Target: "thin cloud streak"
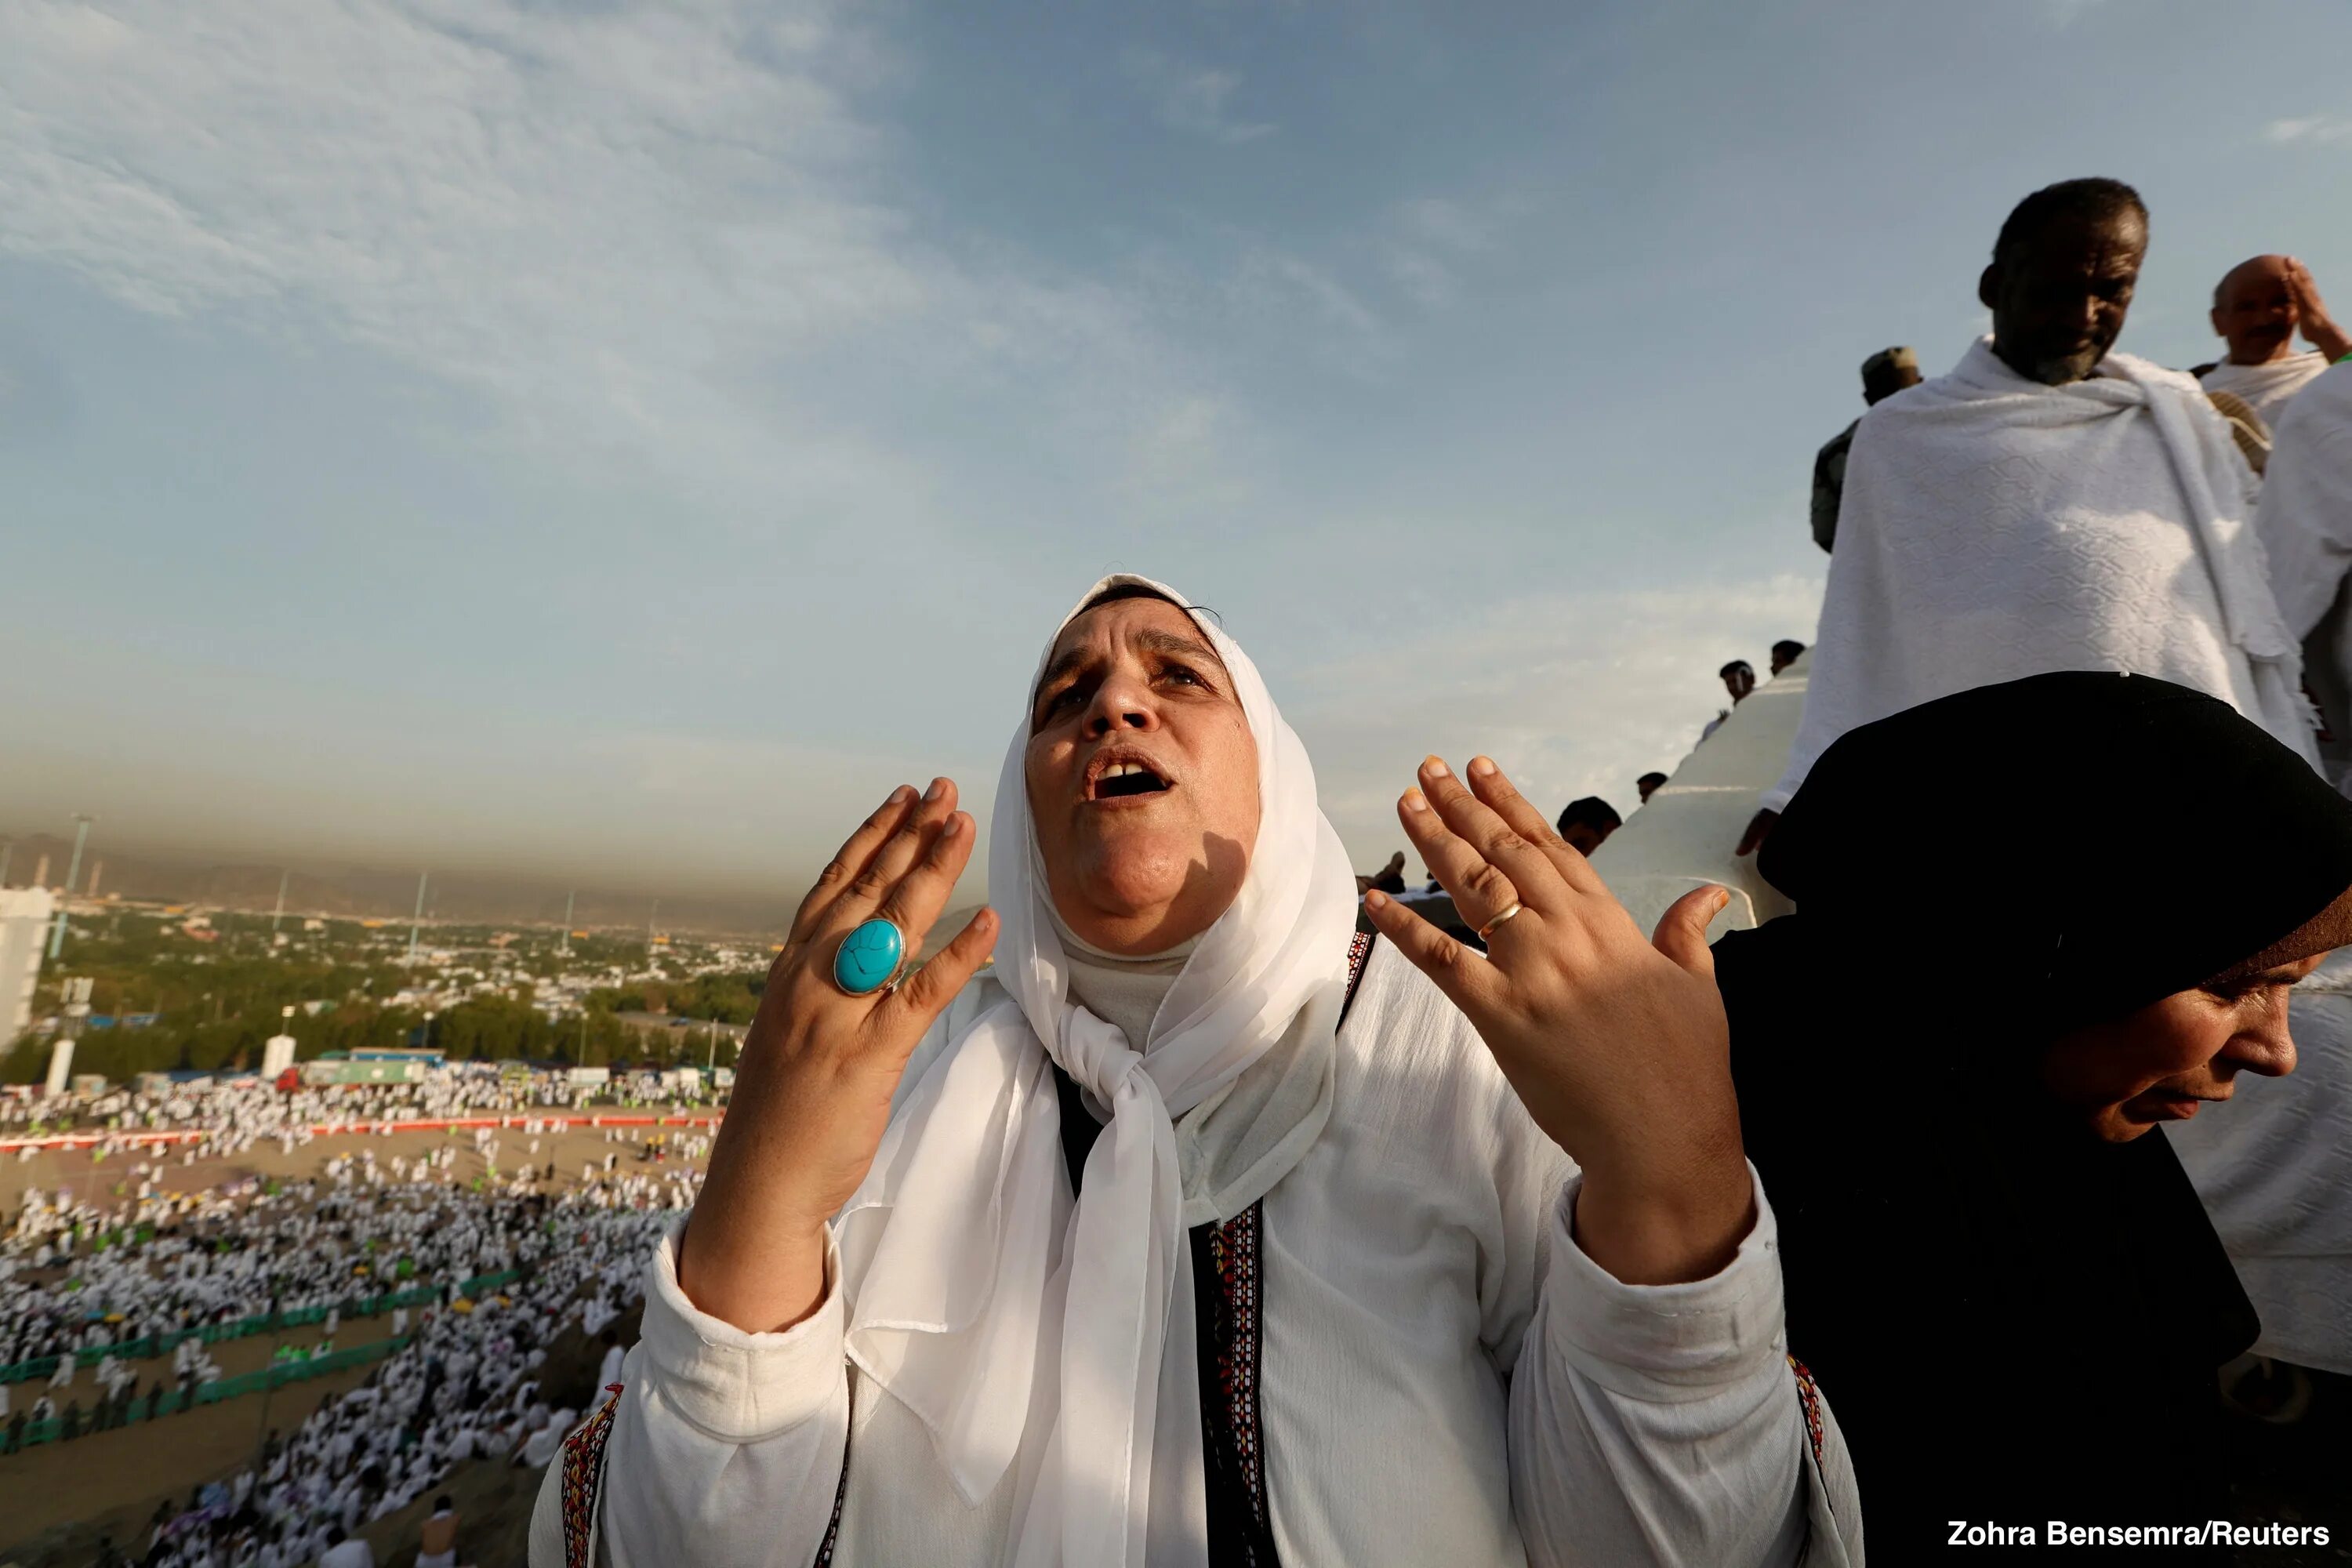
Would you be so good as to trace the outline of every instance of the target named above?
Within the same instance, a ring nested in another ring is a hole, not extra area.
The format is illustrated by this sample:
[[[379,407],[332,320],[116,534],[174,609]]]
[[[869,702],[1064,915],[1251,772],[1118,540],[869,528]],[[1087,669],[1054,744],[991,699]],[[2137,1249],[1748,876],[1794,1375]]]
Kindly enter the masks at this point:
[[[1142,89],[1159,122],[1165,128],[1225,146],[1240,146],[1276,133],[1276,124],[1235,119],[1232,103],[1243,82],[1235,72],[1186,65],[1149,48],[1131,47],[1122,55],[1122,69],[1129,79]]]
[[[2330,144],[2352,139],[2352,118],[2324,114],[2276,120],[2268,123],[2263,133],[2270,142],[2284,144],[2300,143]]]

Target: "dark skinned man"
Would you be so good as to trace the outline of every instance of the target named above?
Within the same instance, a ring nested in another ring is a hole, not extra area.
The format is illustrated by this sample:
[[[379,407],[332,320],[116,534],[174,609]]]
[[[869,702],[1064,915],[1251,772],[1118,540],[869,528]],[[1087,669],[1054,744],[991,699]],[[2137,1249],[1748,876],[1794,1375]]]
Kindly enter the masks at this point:
[[[1763,794],[1737,852],[1752,853],[1820,754],[1849,729],[1953,692],[2058,669],[2108,668],[2158,676],[2222,698],[2304,756],[2316,758],[2300,689],[2300,661],[2252,541],[2251,479],[2222,422],[2191,378],[2115,352],[2150,237],[2147,208],[2128,185],[2096,179],[2063,182],[2030,195],[2005,221],[1977,289],[1994,327],[1950,372],[1871,409],[1855,432],[1802,717],[1783,780]]]

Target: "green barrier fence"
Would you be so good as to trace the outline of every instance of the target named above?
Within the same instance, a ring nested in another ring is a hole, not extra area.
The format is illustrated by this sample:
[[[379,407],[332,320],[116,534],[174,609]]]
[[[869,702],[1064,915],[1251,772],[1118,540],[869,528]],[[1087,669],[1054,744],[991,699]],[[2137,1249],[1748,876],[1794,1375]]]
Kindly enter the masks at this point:
[[[123,1360],[144,1360],[169,1353],[190,1337],[210,1343],[323,1321],[331,1308],[322,1306],[287,1310],[274,1316],[267,1314],[122,1342],[81,1348],[74,1352],[78,1367],[95,1367],[110,1354]],[[426,1285],[383,1295],[350,1300],[341,1304],[345,1318],[373,1317],[395,1308],[420,1306],[439,1300],[441,1287]],[[0,1366],[0,1384],[46,1379],[54,1374],[60,1357],[52,1355]],[[520,1270],[474,1277],[457,1284],[457,1294],[471,1298],[520,1279]]]
[[[271,1366],[197,1386],[191,1404],[200,1406],[284,1386],[384,1359],[409,1343],[412,1336],[402,1336]],[[0,1453],[64,1440],[64,1422],[61,1416],[40,1422],[28,1422],[12,1444],[5,1427],[0,1427]],[[183,1410],[182,1395],[173,1390],[157,1404],[153,1419],[162,1420]],[[127,1426],[147,1421],[147,1401],[134,1398],[120,1425]],[[84,1436],[104,1429],[86,1422],[76,1435]]]

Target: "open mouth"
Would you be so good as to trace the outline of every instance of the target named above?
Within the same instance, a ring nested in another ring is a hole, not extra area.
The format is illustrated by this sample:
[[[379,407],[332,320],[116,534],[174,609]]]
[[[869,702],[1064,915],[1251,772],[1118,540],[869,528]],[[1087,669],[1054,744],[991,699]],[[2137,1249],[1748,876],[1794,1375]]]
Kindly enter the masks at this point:
[[[1088,796],[1092,801],[1132,797],[1165,792],[1171,787],[1171,784],[1148,763],[1133,760],[1114,760],[1101,766],[1091,780]]]

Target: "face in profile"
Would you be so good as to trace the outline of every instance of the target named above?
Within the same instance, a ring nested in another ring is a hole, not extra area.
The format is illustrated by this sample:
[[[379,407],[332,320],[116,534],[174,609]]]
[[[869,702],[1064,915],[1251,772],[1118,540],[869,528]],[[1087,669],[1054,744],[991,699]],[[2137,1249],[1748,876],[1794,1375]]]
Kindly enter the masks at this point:
[[[2138,215],[2128,210],[2095,219],[2060,217],[1998,258],[1981,276],[1979,300],[1993,311],[1994,351],[2013,369],[2031,379],[2053,386],[2084,379],[2112,347],[2123,328],[2147,245],[2147,226]]]
[[[1230,904],[1244,881],[1260,817],[1256,745],[1223,663],[1188,614],[1159,598],[1129,598],[1100,605],[1076,618],[1058,637],[1033,701],[1024,773],[1034,829],[1055,907],[1076,935],[1112,952],[1160,952],[1206,929]]]
[[[2314,955],[2241,981],[2177,992],[2117,1020],[2074,1031],[2055,1043],[2042,1062],[2042,1081],[2055,1098],[2083,1117],[2099,1137],[2113,1143],[2133,1141],[2161,1121],[2190,1120],[2203,1105],[2231,1099],[2239,1071],[2284,1077],[2296,1065],[2288,1026],[2288,994],[2293,984],[2315,970],[2324,955]]]

